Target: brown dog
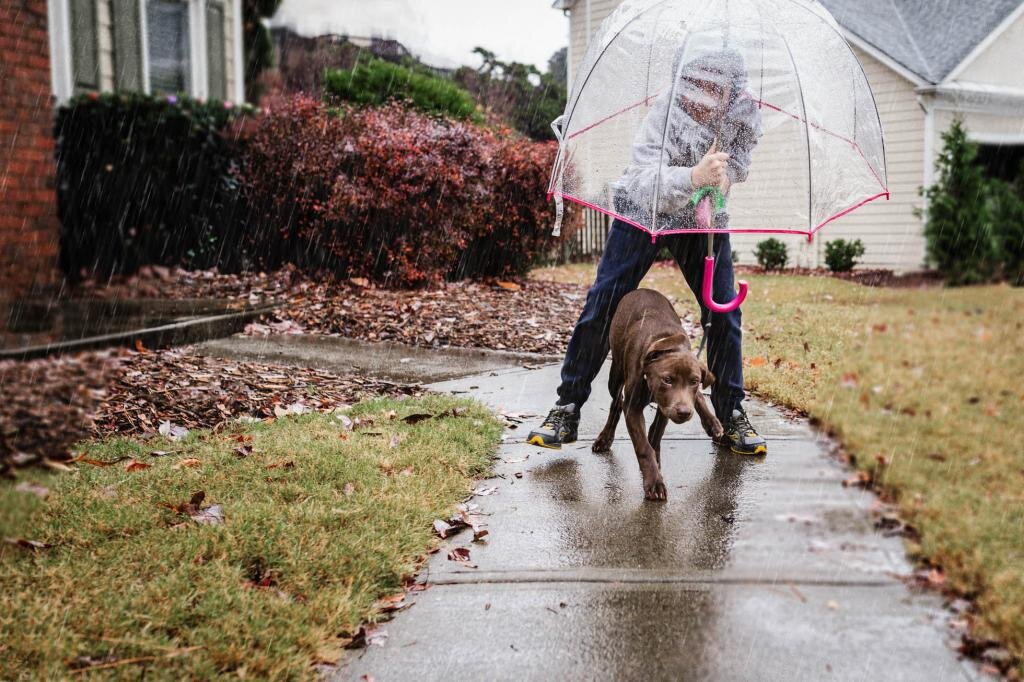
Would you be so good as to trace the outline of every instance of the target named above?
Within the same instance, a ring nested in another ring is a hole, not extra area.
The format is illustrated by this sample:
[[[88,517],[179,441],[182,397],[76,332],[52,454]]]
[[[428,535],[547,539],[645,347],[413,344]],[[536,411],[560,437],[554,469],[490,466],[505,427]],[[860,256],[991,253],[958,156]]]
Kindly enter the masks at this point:
[[[661,294],[653,290],[641,289],[626,295],[619,304],[612,321],[610,335],[612,363],[609,385],[612,403],[607,423],[593,445],[593,452],[609,452],[620,415],[624,409],[626,425],[636,453],[643,479],[646,499],[661,500],[668,498],[660,467],[660,443],[668,420],[678,424],[688,421],[696,410],[704,429],[713,438],[723,434],[723,428],[701,392],[701,388],[711,386],[715,379],[707,367],[697,359],[692,350],[691,342],[670,302]],[[648,433],[646,427],[643,410],[651,401],[656,402],[658,411]]]

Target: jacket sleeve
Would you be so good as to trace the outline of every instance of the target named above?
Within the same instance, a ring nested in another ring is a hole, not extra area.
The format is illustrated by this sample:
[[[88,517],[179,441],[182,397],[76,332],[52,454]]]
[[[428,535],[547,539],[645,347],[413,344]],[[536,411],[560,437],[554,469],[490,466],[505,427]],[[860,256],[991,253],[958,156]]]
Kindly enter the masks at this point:
[[[648,114],[640,133],[634,143],[632,160],[616,184],[616,188],[626,194],[633,204],[646,208],[652,206],[655,199],[655,189],[658,189],[659,212],[671,212],[685,205],[693,191],[690,167],[669,165],[669,154],[663,154],[663,139],[668,111],[667,102],[659,98]]]
[[[763,133],[760,111],[750,97],[741,97],[731,107],[728,118],[733,129],[732,136],[732,143],[729,150],[730,156],[727,167],[727,175],[733,183],[741,183],[747,179],[753,151]]]

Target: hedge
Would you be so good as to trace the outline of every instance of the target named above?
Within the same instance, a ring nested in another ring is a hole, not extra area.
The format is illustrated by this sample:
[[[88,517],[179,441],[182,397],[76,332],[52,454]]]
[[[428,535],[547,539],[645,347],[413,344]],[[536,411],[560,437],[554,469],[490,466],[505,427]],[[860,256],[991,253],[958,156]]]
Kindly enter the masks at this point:
[[[237,182],[237,147],[225,132],[240,114],[252,113],[252,109],[215,101],[203,103],[191,99],[124,94],[82,95],[59,109],[56,120],[58,210],[61,222],[61,267],[72,280],[88,275],[107,277],[115,273],[132,272],[147,263],[209,267],[224,260],[225,226],[237,222],[236,215],[242,210]]]
[[[59,206],[62,219],[62,265],[69,278],[130,273],[146,263],[238,271],[252,268],[271,269],[291,262],[311,272],[326,269],[339,277],[366,277],[391,286],[420,286],[463,277],[507,277],[522,273],[553,245],[549,235],[554,212],[544,196],[555,145],[531,142],[512,133],[427,115],[395,103],[376,108],[332,110],[315,100],[298,96],[257,117],[236,121],[239,110],[221,103],[138,96],[106,95],[78,98],[58,113]]]
[[[554,212],[545,197],[546,180],[556,151],[552,144],[536,143],[472,124],[431,117],[394,103],[379,108],[330,110],[317,100],[297,97],[262,120],[246,148],[244,185],[259,214],[267,216],[266,227],[275,231],[276,252],[307,267],[320,267],[397,286],[419,286],[462,277],[502,277],[524,272],[551,243],[549,235]]]

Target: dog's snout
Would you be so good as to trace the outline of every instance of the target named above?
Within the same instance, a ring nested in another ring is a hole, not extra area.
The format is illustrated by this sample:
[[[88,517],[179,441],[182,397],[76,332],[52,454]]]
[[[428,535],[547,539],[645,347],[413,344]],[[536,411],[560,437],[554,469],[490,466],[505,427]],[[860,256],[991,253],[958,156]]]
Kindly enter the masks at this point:
[[[686,407],[678,407],[673,409],[670,417],[674,423],[682,423],[687,421],[693,416],[693,409]]]

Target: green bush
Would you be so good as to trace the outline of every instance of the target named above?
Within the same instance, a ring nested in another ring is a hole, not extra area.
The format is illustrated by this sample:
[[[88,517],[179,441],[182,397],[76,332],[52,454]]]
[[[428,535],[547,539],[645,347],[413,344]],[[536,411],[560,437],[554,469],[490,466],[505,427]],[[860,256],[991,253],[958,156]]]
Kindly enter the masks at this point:
[[[231,227],[241,229],[243,207],[237,176],[238,144],[226,131],[238,114],[252,112],[251,107],[213,101],[201,102],[184,97],[94,93],[77,97],[58,110],[56,119],[58,211],[61,223],[60,265],[70,279],[134,272],[141,264],[154,264],[209,267],[237,257]]]
[[[406,67],[377,59],[372,59],[360,63],[350,70],[329,70],[324,77],[324,95],[329,102],[349,102],[364,106],[379,106],[390,100],[400,100],[421,111],[431,114],[439,114],[462,120],[469,120],[480,123],[482,119],[470,94],[446,79],[410,69]]]
[[[993,233],[1001,266],[1002,274],[1013,286],[1024,286],[1024,166],[1016,182],[1011,183],[1000,180],[991,180],[989,194],[990,201],[989,208],[992,217]]]
[[[865,247],[860,239],[849,241],[838,239],[825,243],[825,261],[832,272],[849,272],[857,265],[858,259],[864,255]]]
[[[783,242],[775,238],[769,238],[758,243],[755,251],[755,255],[759,264],[767,271],[784,269],[788,262],[788,257],[787,248]]]
[[[949,285],[966,285],[986,282],[998,277],[999,266],[993,230],[992,203],[990,199],[990,182],[981,166],[977,163],[978,145],[968,141],[966,131],[961,120],[956,119],[948,131],[943,134],[944,147],[936,162],[937,182],[922,192],[928,201],[925,229],[927,261],[943,274]]]

